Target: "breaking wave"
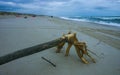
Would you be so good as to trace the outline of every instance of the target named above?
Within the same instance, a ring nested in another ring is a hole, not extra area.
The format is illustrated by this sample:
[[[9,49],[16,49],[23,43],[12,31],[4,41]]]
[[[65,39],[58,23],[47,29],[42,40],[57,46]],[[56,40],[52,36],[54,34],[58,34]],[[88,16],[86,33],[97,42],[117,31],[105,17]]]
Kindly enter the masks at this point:
[[[114,26],[119,26],[120,28],[120,16],[106,16],[102,17],[104,16],[100,17],[80,17],[76,16],[78,17],[60,17],[63,19],[72,20],[79,21],[92,22],[102,24]]]

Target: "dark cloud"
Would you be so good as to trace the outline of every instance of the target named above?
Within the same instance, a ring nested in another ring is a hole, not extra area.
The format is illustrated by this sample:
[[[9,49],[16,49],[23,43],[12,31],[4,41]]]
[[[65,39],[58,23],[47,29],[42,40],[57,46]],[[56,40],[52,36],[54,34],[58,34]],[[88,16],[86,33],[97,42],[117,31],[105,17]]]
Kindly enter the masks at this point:
[[[115,14],[120,15],[120,14],[117,13],[120,12],[119,7],[120,9],[120,0],[89,0],[91,1],[85,0],[0,0],[0,10],[6,10],[7,12],[7,8],[9,10],[15,10],[19,12],[34,13],[41,14],[50,15],[54,15],[58,16],[62,15],[66,16],[64,15],[82,15],[80,14],[85,15],[93,15],[97,14],[106,15],[111,12],[111,13],[117,15]],[[89,13],[90,12],[92,13]],[[101,14],[102,13],[104,14]]]
[[[35,1],[33,0],[0,0],[1,1],[8,2],[21,3],[30,3]]]
[[[50,2],[54,1],[61,2],[62,1],[62,2],[66,1],[64,2],[68,1],[72,1],[71,0],[36,0],[34,1],[39,1]]]
[[[17,11],[21,9],[20,7],[16,7],[8,5],[0,5],[0,11]]]
[[[102,10],[107,10],[109,8],[106,7],[98,6],[93,9]]]

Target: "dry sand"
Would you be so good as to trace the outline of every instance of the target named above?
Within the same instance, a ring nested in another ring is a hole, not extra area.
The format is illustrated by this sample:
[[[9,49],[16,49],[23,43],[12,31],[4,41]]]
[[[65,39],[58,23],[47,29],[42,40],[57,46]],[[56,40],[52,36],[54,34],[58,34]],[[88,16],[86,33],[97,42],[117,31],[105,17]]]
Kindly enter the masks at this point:
[[[63,33],[67,33],[68,31],[72,31],[77,33],[77,38],[78,36],[79,41],[83,41],[87,43],[88,49],[89,49],[98,55],[98,56],[91,54],[95,59],[97,63],[92,63],[90,59],[86,58],[89,60],[89,64],[83,64],[76,54],[74,47],[72,47],[70,51],[70,55],[67,57],[64,56],[67,45],[62,49],[61,53],[55,53],[56,48],[52,48],[32,55],[16,60],[0,66],[0,75],[120,75],[120,45],[120,32],[119,27],[117,27],[102,25],[94,23],[82,22],[66,20],[55,17],[52,18],[47,16],[30,17],[29,15],[27,19],[24,18],[24,16],[19,17],[11,16],[3,18],[1,15],[0,18],[0,56],[25,48],[36,45],[42,43],[47,42],[60,37]],[[40,58],[43,56],[51,61],[56,64],[56,67],[54,67]]]

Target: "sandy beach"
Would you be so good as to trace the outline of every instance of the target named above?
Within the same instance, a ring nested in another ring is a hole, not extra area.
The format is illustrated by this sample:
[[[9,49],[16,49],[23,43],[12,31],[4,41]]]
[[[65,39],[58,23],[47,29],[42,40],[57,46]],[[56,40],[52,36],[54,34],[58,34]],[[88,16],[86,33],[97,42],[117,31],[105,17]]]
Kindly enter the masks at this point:
[[[72,47],[70,51],[70,55],[67,57],[65,57],[65,50],[67,46],[67,45],[62,49],[61,53],[55,53],[56,49],[55,47],[46,50],[29,56],[18,59],[3,65],[0,65],[0,75],[120,75],[120,45],[120,27],[111,26],[94,23],[77,21],[67,20],[56,17],[44,16],[38,16],[34,17],[28,16],[25,20],[24,15],[19,17],[12,16],[4,17],[5,16],[0,16],[0,56],[2,56],[15,51],[29,47],[42,43],[50,41],[55,39],[61,37],[63,33],[67,33],[69,31],[76,32],[78,37],[79,41],[83,41],[87,43],[87,48],[98,55],[96,57],[94,54],[90,54],[95,58],[96,63],[92,63],[92,62],[88,57],[87,59],[89,60],[89,64],[85,64],[79,59],[77,55],[74,47]],[[43,56],[50,60],[57,65],[54,68],[53,66],[42,59],[40,58]]]

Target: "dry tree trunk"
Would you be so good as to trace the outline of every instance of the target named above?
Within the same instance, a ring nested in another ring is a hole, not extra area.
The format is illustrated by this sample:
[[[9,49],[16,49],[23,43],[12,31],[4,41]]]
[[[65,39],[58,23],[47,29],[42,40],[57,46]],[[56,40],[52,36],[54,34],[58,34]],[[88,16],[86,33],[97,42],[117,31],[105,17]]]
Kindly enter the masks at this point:
[[[58,39],[50,41],[51,42],[48,42],[41,44],[31,47],[20,50],[17,51],[6,55],[1,57],[0,58],[0,65],[7,63],[16,59],[20,58],[33,54],[44,50],[47,49],[57,46],[58,44],[64,41],[65,41],[65,39],[59,38]]]

